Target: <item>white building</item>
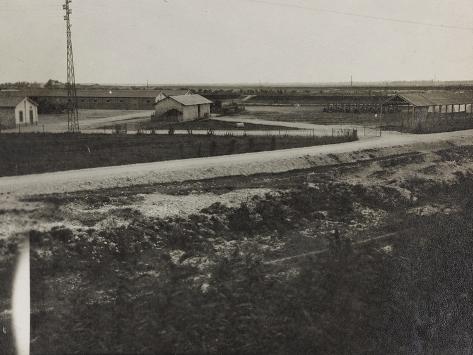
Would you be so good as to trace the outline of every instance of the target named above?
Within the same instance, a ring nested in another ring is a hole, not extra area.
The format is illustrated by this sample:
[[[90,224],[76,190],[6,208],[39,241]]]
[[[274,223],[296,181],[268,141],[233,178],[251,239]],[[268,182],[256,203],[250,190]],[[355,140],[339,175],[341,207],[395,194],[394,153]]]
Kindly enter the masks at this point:
[[[213,102],[197,94],[187,94],[185,95],[158,97],[155,104],[155,113],[154,120],[173,121],[188,121],[202,118],[206,118],[210,116],[210,107]]]
[[[1,97],[0,95],[0,128],[13,128],[19,125],[29,125],[38,123],[38,104],[26,97],[21,97],[7,96]]]

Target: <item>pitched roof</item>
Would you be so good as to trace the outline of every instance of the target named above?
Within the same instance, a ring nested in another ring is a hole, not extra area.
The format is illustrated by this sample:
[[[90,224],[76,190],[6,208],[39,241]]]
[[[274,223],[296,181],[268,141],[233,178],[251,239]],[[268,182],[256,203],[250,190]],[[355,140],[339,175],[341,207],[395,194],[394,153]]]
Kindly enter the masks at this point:
[[[170,96],[170,98],[180,103],[185,106],[199,105],[202,104],[212,104],[212,101],[211,101],[200,95],[196,94],[190,94],[186,95]]]
[[[421,107],[438,105],[442,105],[469,104],[473,103],[473,91],[450,92],[452,91],[428,91],[426,92],[421,92],[401,93],[391,97],[384,103],[388,103],[393,100],[400,99],[415,106]]]
[[[25,97],[11,96],[0,96],[0,107],[5,108],[15,108],[21,101],[25,99]]]

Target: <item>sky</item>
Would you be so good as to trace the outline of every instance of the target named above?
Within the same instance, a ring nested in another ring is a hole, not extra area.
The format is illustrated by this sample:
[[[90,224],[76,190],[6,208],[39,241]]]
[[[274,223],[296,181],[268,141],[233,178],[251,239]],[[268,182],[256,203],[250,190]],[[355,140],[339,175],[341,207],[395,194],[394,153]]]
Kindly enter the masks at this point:
[[[471,0],[189,0],[73,0],[72,5],[72,27],[76,80],[81,83],[175,84],[248,83],[307,83],[348,82],[352,74],[354,82],[412,80],[473,80],[473,22],[471,14]],[[21,81],[45,82],[50,78],[66,81],[66,39],[62,5],[63,0],[0,0],[0,82]]]

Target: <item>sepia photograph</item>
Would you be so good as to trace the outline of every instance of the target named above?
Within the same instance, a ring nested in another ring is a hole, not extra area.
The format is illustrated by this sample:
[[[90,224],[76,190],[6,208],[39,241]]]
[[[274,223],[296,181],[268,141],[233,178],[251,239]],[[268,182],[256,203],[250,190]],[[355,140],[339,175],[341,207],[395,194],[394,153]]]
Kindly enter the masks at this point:
[[[0,0],[0,354],[24,355],[101,354],[320,354],[473,355],[473,23],[471,0],[36,0]]]

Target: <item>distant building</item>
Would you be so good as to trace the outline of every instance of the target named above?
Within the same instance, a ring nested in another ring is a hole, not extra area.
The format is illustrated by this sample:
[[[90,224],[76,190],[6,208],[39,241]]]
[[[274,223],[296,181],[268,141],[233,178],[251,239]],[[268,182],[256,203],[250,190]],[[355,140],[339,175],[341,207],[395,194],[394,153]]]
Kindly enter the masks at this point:
[[[402,123],[402,128],[419,132],[434,132],[448,130],[451,128],[463,129],[472,127],[473,113],[473,91],[458,91],[456,92],[435,90],[437,91],[415,92],[400,93],[392,96],[381,105],[381,112],[387,114],[388,119],[394,120],[395,119]]]
[[[18,125],[38,124],[38,106],[36,102],[26,97],[4,96],[6,97],[0,97],[0,128],[13,128]]]
[[[212,102],[204,97],[196,94],[186,94],[188,95],[169,96],[165,98],[160,97],[155,104],[155,113],[154,120],[180,121],[188,121],[202,118],[206,118],[210,116],[210,107]]]
[[[77,94],[79,109],[96,109],[105,110],[109,109],[118,110],[153,110],[156,97],[163,92],[168,96],[185,94],[188,90],[180,89],[151,89],[147,90],[141,89],[130,89],[90,88],[88,89],[78,88]],[[59,113],[65,111],[69,100],[66,89],[30,88],[23,89],[14,91],[0,90],[0,96],[19,96],[28,97],[38,103],[40,112],[51,113]]]

